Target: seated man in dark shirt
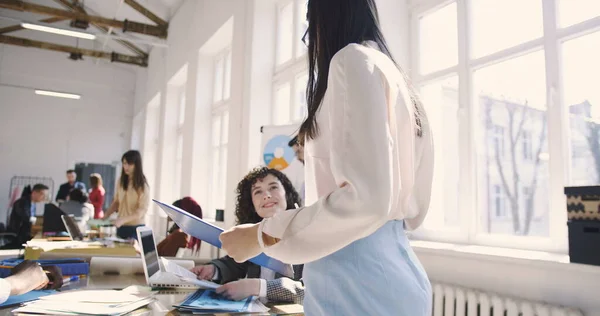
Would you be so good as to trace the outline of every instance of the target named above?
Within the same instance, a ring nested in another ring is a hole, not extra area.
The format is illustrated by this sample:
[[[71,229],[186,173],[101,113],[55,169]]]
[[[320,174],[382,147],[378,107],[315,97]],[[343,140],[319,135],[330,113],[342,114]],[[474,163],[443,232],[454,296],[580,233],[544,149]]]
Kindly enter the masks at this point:
[[[7,228],[7,231],[16,234],[16,239],[10,243],[11,244],[5,248],[21,248],[23,243],[25,243],[31,239],[31,230],[33,222],[35,222],[35,203],[37,203],[45,201],[48,193],[48,187],[43,184],[37,184],[33,186],[31,194],[28,196],[23,197],[14,202]]]
[[[68,182],[61,185],[57,194],[56,198],[56,202],[60,204],[66,200],[70,192],[75,188],[80,189],[84,192],[86,192],[86,187],[84,183],[76,181],[77,174],[74,170],[70,169],[66,171],[67,180]]]

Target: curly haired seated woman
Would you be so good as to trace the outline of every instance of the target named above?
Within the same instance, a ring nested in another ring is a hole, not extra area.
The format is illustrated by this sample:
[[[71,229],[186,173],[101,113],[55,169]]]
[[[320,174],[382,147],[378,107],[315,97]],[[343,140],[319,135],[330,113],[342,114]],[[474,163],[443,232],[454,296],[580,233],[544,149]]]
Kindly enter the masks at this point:
[[[223,284],[216,291],[231,299],[238,300],[251,296],[255,296],[278,302],[291,302],[301,304],[304,298],[304,286],[301,280],[302,276],[302,265],[293,266],[294,274],[294,280],[247,261],[242,263],[238,263],[228,256],[224,257],[214,260],[209,264],[195,267],[191,270],[201,279],[210,280]],[[286,175],[277,170],[263,167],[253,170],[240,181],[237,187],[236,215],[238,224],[257,223],[263,219],[271,217],[277,212],[293,209],[302,202],[299,195]]]

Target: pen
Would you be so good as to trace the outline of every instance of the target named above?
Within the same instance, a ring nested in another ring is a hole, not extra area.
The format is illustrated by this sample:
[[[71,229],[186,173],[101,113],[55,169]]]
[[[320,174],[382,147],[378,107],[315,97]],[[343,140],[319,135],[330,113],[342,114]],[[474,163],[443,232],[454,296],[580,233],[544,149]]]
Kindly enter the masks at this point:
[[[77,281],[81,278],[77,275],[73,275],[75,276],[63,277],[63,286],[68,284],[73,281]]]

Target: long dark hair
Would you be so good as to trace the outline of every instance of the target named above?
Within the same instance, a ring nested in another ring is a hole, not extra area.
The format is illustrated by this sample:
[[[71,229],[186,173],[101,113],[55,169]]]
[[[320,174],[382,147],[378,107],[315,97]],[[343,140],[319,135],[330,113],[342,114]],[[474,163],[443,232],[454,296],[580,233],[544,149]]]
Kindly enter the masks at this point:
[[[237,196],[236,207],[235,212],[238,224],[257,223],[263,219],[257,213],[252,201],[252,187],[258,180],[262,180],[268,175],[272,175],[280,181],[286,193],[286,197],[287,209],[294,209],[296,203],[299,207],[301,204],[301,199],[288,177],[283,173],[275,169],[270,169],[266,167],[260,167],[252,170],[238,183],[236,192]]]
[[[330,64],[333,57],[338,51],[352,43],[360,44],[369,40],[378,44],[380,50],[391,59],[407,80],[411,100],[415,108],[416,134],[421,137],[420,100],[405,74],[392,57],[381,30],[375,0],[308,0],[308,8],[307,12],[308,26],[307,34],[308,38],[308,82],[306,92],[308,111],[308,115],[300,128],[300,135],[299,140],[302,145],[307,139],[314,139],[319,133],[316,117],[326,91]]]
[[[132,180],[133,188],[134,189],[139,192],[143,192],[147,183],[146,178],[144,175],[143,171],[141,154],[136,150],[130,150],[123,154],[121,161],[125,161],[129,164],[134,164],[134,172]],[[124,172],[124,169],[122,169],[120,180],[120,184],[124,190],[128,189],[129,180],[129,176]]]

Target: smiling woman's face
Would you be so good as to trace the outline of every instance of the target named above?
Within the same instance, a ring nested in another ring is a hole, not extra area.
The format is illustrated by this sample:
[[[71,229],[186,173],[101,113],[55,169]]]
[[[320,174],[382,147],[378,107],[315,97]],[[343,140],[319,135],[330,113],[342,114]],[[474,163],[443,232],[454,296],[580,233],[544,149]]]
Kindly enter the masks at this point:
[[[255,184],[252,186],[251,190],[252,201],[255,209],[259,216],[263,218],[269,218],[279,211],[285,211],[287,208],[286,193],[284,188],[278,178],[270,174],[262,179],[257,180]]]

